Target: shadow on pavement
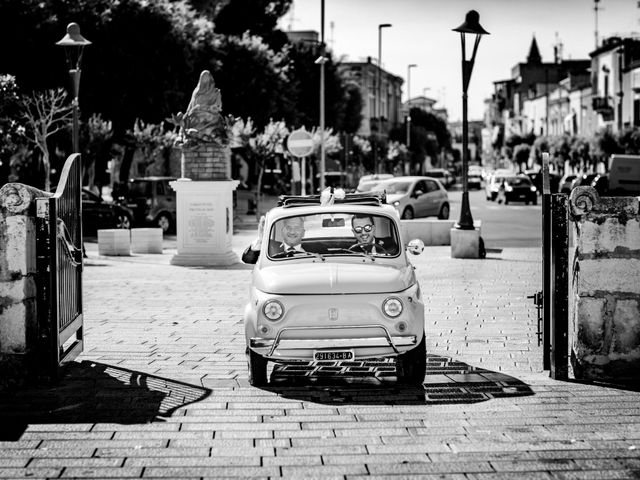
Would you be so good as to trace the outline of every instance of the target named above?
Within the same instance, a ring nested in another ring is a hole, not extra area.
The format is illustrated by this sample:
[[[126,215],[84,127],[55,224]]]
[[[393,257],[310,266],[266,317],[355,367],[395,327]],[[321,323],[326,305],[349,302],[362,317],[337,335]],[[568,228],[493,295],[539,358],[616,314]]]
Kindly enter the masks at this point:
[[[29,387],[13,394],[0,396],[0,441],[17,441],[30,424],[108,423],[127,424],[148,423],[170,417],[177,408],[202,400],[212,393],[209,389],[105,364],[84,361],[79,363],[72,362],[63,367],[60,380],[55,385]]]
[[[270,383],[265,389],[286,398],[332,405],[356,404],[383,405],[417,405],[478,403],[496,398],[529,396],[534,394],[527,384],[516,378],[505,374],[471,366],[444,356],[428,355],[425,379],[421,386],[404,385],[397,382],[395,363],[392,359],[381,359],[377,361],[347,362],[328,362],[275,364],[271,376]]]

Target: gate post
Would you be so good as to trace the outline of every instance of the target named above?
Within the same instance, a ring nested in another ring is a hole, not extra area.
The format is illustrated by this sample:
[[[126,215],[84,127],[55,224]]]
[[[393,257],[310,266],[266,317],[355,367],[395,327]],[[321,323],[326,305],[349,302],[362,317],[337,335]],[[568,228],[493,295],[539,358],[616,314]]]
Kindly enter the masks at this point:
[[[568,257],[569,241],[568,218],[568,196],[564,194],[551,195],[551,219],[552,223],[551,254],[552,275],[551,280],[551,297],[550,364],[550,375],[552,379],[563,380],[568,379],[568,298],[569,294],[568,275]]]

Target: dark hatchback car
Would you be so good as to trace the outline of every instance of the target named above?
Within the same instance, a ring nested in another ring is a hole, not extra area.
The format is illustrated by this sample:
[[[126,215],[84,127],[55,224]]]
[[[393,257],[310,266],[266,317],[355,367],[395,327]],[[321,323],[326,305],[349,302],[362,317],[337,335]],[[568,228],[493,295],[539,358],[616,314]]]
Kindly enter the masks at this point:
[[[133,210],[134,216],[134,223],[137,225],[150,225],[161,228],[164,234],[175,230],[175,225],[177,203],[175,191],[170,187],[170,182],[177,179],[173,177],[141,177],[130,180],[124,192],[124,201],[129,208]]]
[[[534,186],[529,177],[523,174],[523,175],[505,177],[503,184],[500,186],[499,201],[502,194],[504,195],[504,203],[507,204],[510,202],[518,201],[523,202],[528,205],[530,203],[537,205],[537,188]]]
[[[131,228],[133,216],[133,212],[128,208],[113,202],[107,201],[100,196],[94,193],[90,189],[82,188],[82,212],[83,234],[88,235],[96,235],[98,229],[107,229],[120,228],[127,229]]]

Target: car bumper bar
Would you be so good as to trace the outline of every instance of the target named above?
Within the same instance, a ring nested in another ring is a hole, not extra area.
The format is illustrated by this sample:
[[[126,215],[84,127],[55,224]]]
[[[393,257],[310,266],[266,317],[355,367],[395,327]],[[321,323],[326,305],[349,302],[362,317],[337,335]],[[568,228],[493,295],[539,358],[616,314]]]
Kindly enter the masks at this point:
[[[267,357],[272,357],[276,349],[293,350],[321,349],[336,348],[381,347],[391,346],[395,353],[399,354],[398,346],[409,346],[418,344],[416,335],[408,336],[391,336],[387,328],[382,325],[349,325],[351,326],[293,327],[283,327],[274,339],[250,338],[250,346],[256,348],[270,348]],[[283,334],[288,332],[318,330],[339,330],[341,329],[379,329],[383,335],[375,337],[347,338],[282,338]]]

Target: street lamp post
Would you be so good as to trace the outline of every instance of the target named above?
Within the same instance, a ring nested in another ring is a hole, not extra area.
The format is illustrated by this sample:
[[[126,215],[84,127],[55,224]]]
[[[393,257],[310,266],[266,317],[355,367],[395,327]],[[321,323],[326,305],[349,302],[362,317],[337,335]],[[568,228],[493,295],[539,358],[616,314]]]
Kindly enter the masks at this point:
[[[415,64],[409,64],[407,67],[407,116],[406,139],[406,145],[408,149],[410,146],[410,130],[411,116],[410,114],[411,106],[410,102],[411,98],[410,81],[411,69],[418,66]]]
[[[462,171],[462,182],[463,190],[460,217],[456,229],[471,230],[475,229],[469,203],[468,184],[468,130],[467,107],[467,92],[481,35],[490,34],[479,24],[479,16],[478,12],[474,10],[470,10],[466,15],[464,23],[452,31],[460,32],[462,52],[462,122],[463,130],[462,134],[463,148],[462,156],[463,160]],[[470,59],[466,61],[466,34],[476,34],[472,55]]]
[[[67,26],[66,35],[59,41],[55,44],[64,47],[72,86],[72,116],[73,120],[72,131],[72,146],[74,154],[79,152],[79,103],[78,101],[80,82],[81,69],[80,68],[84,47],[92,43],[84,38],[80,32],[80,28],[77,23],[72,22]]]
[[[378,25],[378,65],[376,79],[376,115],[378,123],[378,135],[380,134],[382,127],[381,97],[381,80],[382,58],[382,29],[391,27],[393,24],[386,23]],[[376,140],[374,147],[374,164],[376,169],[376,173],[380,173],[380,166],[378,160],[378,143]]]
[[[325,4],[324,0],[321,0],[321,28],[320,51],[320,56],[315,63],[320,65],[320,103],[319,107],[320,113],[320,157],[319,161],[320,191],[322,192],[325,187],[325,131],[325,64],[327,60],[325,56],[324,26],[325,22]]]

